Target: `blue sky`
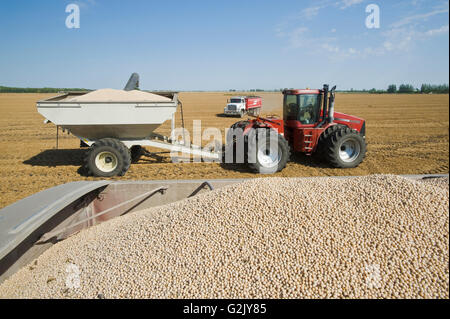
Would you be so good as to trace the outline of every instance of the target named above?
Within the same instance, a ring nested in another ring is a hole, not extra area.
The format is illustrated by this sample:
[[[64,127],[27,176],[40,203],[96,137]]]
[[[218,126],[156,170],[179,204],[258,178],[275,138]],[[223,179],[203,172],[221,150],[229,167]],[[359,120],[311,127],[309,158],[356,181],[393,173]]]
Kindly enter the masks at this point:
[[[141,75],[141,89],[204,90],[215,90],[259,88],[266,89],[290,87],[321,87],[323,83],[335,84],[341,89],[386,88],[388,84],[410,83],[418,87],[422,83],[449,83],[449,0],[366,1],[362,0],[270,1],[264,0],[233,1],[211,0],[207,1],[95,0],[70,1],[44,0],[0,1],[0,25],[2,32],[0,47],[0,85],[27,87],[49,87],[122,88],[133,71]],[[65,23],[68,14],[64,10],[70,2],[80,6],[80,29],[67,29]],[[368,29],[364,23],[369,14],[365,11],[367,4],[377,4],[380,9],[380,28]]]

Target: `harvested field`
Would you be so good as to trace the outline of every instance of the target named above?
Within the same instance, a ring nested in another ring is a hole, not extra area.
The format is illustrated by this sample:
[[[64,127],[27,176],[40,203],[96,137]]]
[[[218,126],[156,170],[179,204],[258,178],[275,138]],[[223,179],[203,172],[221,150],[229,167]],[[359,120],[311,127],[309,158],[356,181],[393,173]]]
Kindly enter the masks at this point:
[[[0,286],[0,298],[65,298],[211,298],[449,298],[449,189],[448,178],[442,180],[414,181],[391,175],[373,175],[351,179],[337,179],[327,178],[311,179],[279,178],[250,180],[168,205],[126,215],[93,227],[55,245],[28,266],[23,268]],[[75,269],[77,281],[71,277]]]
[[[274,175],[278,177],[292,176],[365,175],[375,173],[411,174],[449,173],[449,108],[448,95],[398,95],[336,94],[336,110],[365,118],[367,122],[367,133],[368,151],[366,159],[357,169],[334,169],[303,155],[296,155],[283,171]],[[43,124],[43,118],[37,113],[35,104],[37,100],[49,97],[56,94],[0,94],[0,193],[0,208],[41,190],[67,182],[95,178],[82,176],[78,170],[82,162],[83,150],[79,150],[79,140],[69,135],[61,134],[60,150],[55,150],[55,126],[51,124]],[[190,179],[259,177],[239,166],[205,163],[175,164],[171,163],[167,153],[162,153],[150,159],[144,159],[133,165],[125,176],[119,179]],[[220,117],[230,93],[192,93],[179,94],[184,106],[186,127],[191,131],[193,120],[202,120],[202,128],[211,127],[226,128],[239,119]],[[263,98],[263,113],[281,114],[281,102],[282,98],[280,93],[260,93]],[[169,134],[170,124],[167,123],[156,131],[163,134]],[[233,95],[241,94],[234,91]],[[179,112],[177,118],[180,124]]]

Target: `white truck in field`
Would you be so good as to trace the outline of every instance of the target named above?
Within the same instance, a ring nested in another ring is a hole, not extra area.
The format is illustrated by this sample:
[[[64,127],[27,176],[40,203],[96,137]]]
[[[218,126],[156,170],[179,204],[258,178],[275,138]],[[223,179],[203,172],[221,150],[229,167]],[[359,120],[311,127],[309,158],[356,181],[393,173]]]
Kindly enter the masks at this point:
[[[224,109],[224,115],[230,115],[243,117],[246,114],[257,116],[259,115],[261,110],[262,104],[262,98],[257,96],[236,96],[231,98],[231,99],[227,101],[227,105]]]

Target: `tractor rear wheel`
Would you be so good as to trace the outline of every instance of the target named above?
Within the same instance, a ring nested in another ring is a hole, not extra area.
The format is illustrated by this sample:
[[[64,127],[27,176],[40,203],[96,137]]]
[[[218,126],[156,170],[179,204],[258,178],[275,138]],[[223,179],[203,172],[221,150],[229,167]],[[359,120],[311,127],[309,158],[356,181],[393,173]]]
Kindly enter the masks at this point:
[[[358,132],[347,127],[341,127],[328,136],[325,142],[325,157],[332,166],[339,168],[350,168],[357,167],[364,159],[366,152],[366,143],[364,137]]]
[[[319,138],[316,152],[314,153],[314,157],[318,159],[322,159],[326,158],[326,151],[327,141],[332,134],[333,134],[340,129],[344,128],[347,126],[340,124],[336,124],[330,126],[323,131]]]
[[[272,174],[284,169],[290,158],[290,150],[289,145],[285,138],[273,130],[267,129],[253,129],[248,136],[248,152],[247,156],[248,160],[248,164],[252,171],[262,174]]]
[[[124,144],[118,140],[111,138],[104,138],[94,143],[90,148],[85,157],[85,165],[89,173],[87,174],[101,177],[123,176],[129,168],[131,163],[131,157],[130,152]]]

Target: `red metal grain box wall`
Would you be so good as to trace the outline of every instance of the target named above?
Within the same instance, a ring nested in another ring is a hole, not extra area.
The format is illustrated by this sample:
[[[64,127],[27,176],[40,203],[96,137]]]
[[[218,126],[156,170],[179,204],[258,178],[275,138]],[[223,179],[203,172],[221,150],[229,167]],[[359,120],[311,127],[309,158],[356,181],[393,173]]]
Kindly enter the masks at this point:
[[[246,98],[246,109],[249,110],[247,109],[262,107],[262,98],[260,97],[250,97]]]

